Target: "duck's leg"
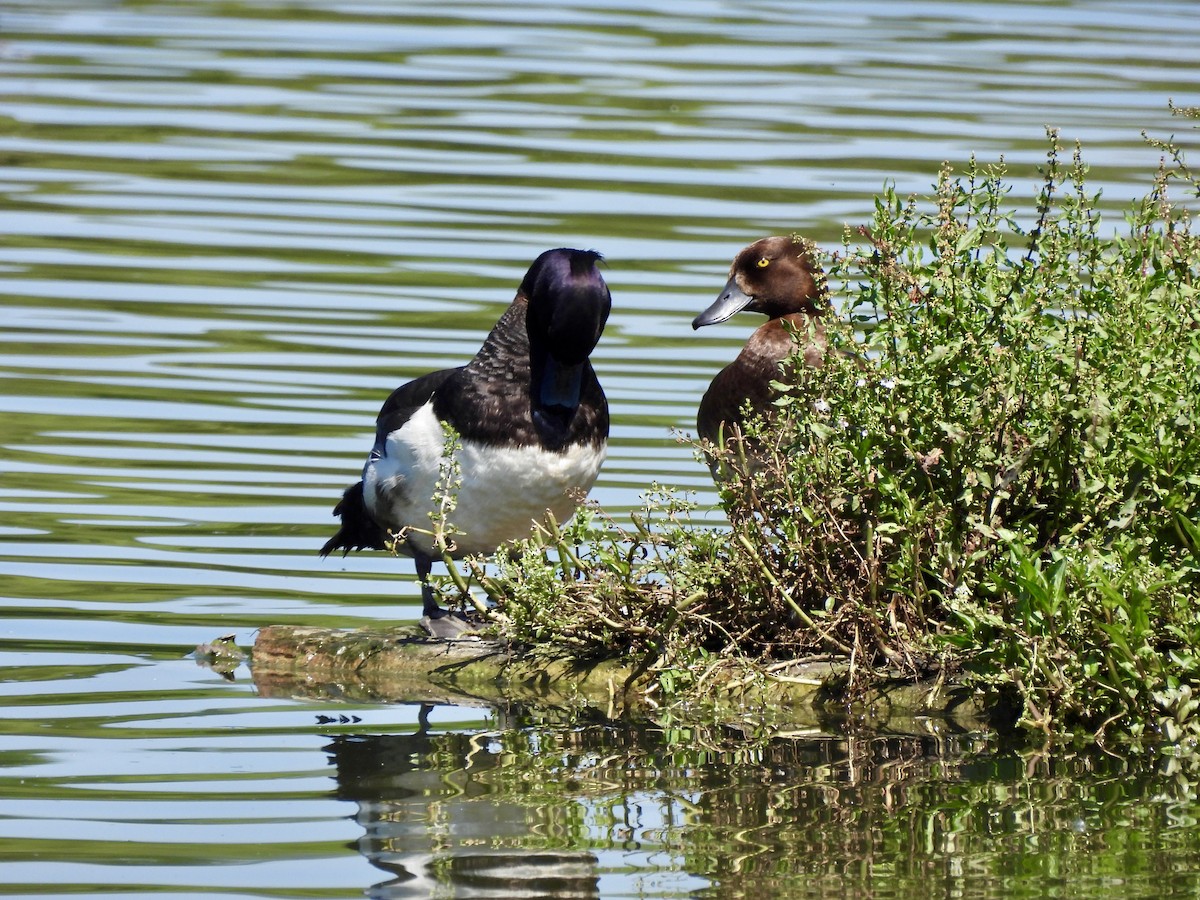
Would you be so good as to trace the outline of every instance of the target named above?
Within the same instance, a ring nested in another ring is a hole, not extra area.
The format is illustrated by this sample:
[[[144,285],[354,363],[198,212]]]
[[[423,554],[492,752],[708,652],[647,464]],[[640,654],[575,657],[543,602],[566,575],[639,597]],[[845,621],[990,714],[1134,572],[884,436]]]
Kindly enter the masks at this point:
[[[453,640],[472,630],[471,624],[459,613],[442,609],[437,603],[429,579],[432,567],[432,557],[418,551],[413,552],[418,578],[421,585],[423,612],[420,624],[432,637],[444,640]]]
[[[431,618],[439,618],[446,615],[446,611],[442,610],[437,604],[429,580],[432,568],[432,558],[425,554],[414,551],[414,558],[416,570],[421,588],[421,593],[423,605],[423,616]]]

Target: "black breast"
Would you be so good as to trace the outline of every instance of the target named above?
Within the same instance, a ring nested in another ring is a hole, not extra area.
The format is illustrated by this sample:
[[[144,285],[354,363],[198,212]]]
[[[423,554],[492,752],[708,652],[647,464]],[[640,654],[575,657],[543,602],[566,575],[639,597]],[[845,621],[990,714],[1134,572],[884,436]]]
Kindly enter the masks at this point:
[[[590,362],[584,364],[579,405],[566,416],[541,414],[531,384],[530,347],[525,325],[526,303],[518,299],[502,316],[474,359],[451,376],[434,394],[434,410],[437,417],[453,426],[462,439],[475,444],[499,446],[537,446],[554,452],[576,444],[590,443],[598,446],[606,441],[609,430],[609,416],[606,398]]]

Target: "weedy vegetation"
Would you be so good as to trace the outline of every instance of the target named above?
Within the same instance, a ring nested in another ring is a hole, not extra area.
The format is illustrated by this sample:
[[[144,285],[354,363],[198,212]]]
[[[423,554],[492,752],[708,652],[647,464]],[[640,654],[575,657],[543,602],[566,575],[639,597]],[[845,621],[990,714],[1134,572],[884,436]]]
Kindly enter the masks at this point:
[[[1053,131],[1035,202],[1024,213],[1013,209],[1004,164],[943,168],[930,198],[902,198],[885,189],[869,225],[847,232],[843,250],[825,260],[830,301],[846,316],[829,330],[832,352],[816,370],[796,358],[781,370],[778,404],[769,421],[751,424],[738,451],[728,456],[721,496],[729,527],[717,529],[693,522],[688,499],[656,487],[624,528],[587,504],[571,522],[549,525],[506,556],[469,562],[456,587],[443,583],[443,598],[466,597],[468,580],[482,586],[496,630],[526,652],[631,658],[655,702],[680,702],[724,685],[785,672],[793,661],[832,655],[849,663],[849,695],[883,675],[945,678],[969,685],[1031,732],[1196,742],[1200,732],[1200,250],[1187,207],[1200,187],[1176,143],[1150,140],[1162,158],[1148,195],[1130,209],[1122,226],[1103,227],[1078,147],[1068,159]]]

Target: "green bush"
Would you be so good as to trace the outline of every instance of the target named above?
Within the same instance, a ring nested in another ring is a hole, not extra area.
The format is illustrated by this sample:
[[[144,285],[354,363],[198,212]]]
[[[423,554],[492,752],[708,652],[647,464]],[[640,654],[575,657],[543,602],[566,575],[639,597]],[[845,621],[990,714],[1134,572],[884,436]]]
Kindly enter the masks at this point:
[[[1200,737],[1200,596],[1200,438],[1200,246],[1186,210],[1167,199],[1173,181],[1200,194],[1179,150],[1168,143],[1152,189],[1115,236],[1105,236],[1079,153],[1067,163],[1053,134],[1041,185],[1027,222],[1010,209],[1005,166],[970,163],[960,175],[945,167],[926,206],[884,191],[871,224],[848,234],[844,251],[827,260],[828,283],[849,319],[828,329],[833,353],[815,370],[796,358],[781,370],[779,402],[769,421],[753,424],[721,490],[730,530],[716,531],[690,523],[687,503],[668,493],[652,493],[632,530],[620,530],[588,507],[574,522],[536,536],[490,574],[475,565],[508,639],[543,652],[635,656],[659,697],[695,695],[728,660],[770,665],[827,653],[851,660],[851,691],[883,673],[957,678],[1012,706],[1029,729]]]

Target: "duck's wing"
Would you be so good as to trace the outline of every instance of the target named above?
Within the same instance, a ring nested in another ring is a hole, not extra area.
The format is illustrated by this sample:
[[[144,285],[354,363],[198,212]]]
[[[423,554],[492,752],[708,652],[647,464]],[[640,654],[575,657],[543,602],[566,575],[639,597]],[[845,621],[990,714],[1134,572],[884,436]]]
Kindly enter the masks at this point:
[[[372,549],[384,549],[388,536],[386,529],[377,523],[368,510],[363,493],[363,484],[361,480],[345,490],[342,498],[334,508],[333,514],[342,520],[339,529],[322,547],[319,554],[323,557],[336,550],[341,550],[344,556],[349,550]],[[428,403],[433,394],[461,369],[451,368],[429,373],[405,384],[393,391],[383,405],[377,418],[376,438],[368,464],[382,455],[389,434],[402,427],[418,409]]]
[[[418,410],[430,401],[435,392],[454,376],[461,371],[462,367],[435,371],[419,377],[394,390],[382,406],[377,418],[376,439],[375,450],[378,451],[386,441],[388,435],[401,428],[412,416]]]

